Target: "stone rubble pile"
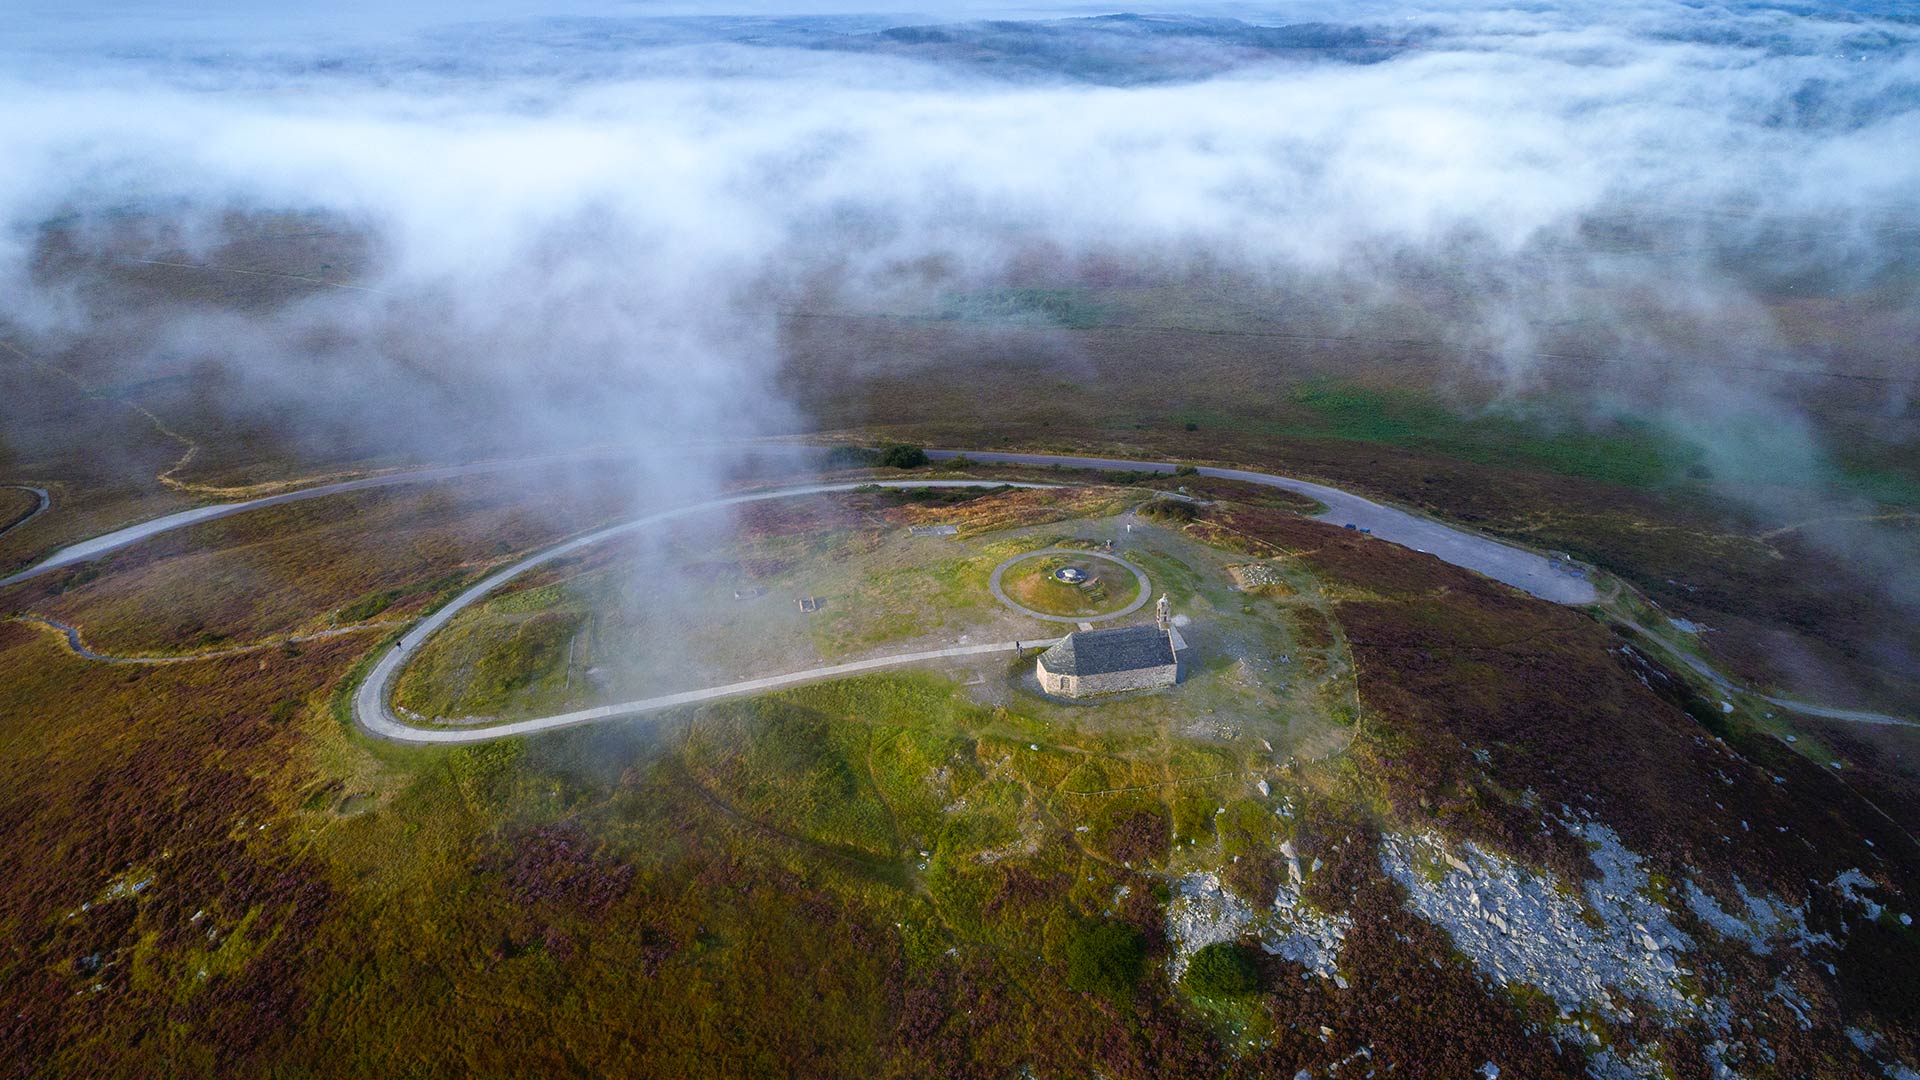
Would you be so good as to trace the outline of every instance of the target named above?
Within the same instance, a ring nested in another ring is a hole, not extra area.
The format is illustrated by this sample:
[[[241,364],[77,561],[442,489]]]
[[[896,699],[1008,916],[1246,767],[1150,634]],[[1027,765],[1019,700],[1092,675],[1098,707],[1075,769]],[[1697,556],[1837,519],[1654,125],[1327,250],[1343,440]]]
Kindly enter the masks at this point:
[[[1266,563],[1252,563],[1232,566],[1227,569],[1241,590],[1287,585],[1286,578],[1276,567]]]
[[[1215,873],[1199,872],[1184,876],[1173,883],[1172,896],[1166,908],[1167,934],[1174,947],[1174,954],[1170,964],[1171,978],[1178,982],[1193,954],[1208,945],[1238,939],[1254,921],[1252,907],[1224,888]]]
[[[1337,971],[1338,956],[1345,934],[1352,927],[1352,919],[1344,915],[1327,915],[1301,903],[1297,887],[1282,886],[1277,889],[1275,909],[1278,916],[1260,939],[1264,951],[1301,964],[1321,978],[1330,978],[1344,990],[1347,981]]]
[[[1782,934],[1789,935],[1793,942],[1803,947],[1814,939],[1806,930],[1803,910],[1777,899],[1753,894],[1736,877],[1735,890],[1746,910],[1745,917],[1722,909],[1717,901],[1690,879],[1685,882],[1685,901],[1695,916],[1723,937],[1744,942],[1757,956],[1771,953],[1770,939]]]
[[[1437,835],[1385,836],[1379,853],[1383,869],[1407,888],[1415,911],[1450,934],[1458,948],[1499,985],[1518,982],[1539,988],[1564,1009],[1594,1008],[1611,1017],[1625,1017],[1626,1008],[1616,995],[1634,998],[1676,1015],[1693,1015],[1699,1008],[1682,989],[1686,956],[1695,944],[1672,924],[1665,911],[1641,893],[1648,881],[1637,860],[1604,825],[1585,823],[1574,826],[1590,843],[1601,879],[1585,884],[1585,903],[1561,883],[1468,842],[1452,850]]]
[[[1344,988],[1345,979],[1337,973],[1338,956],[1345,933],[1353,925],[1349,916],[1324,914],[1302,902],[1299,889],[1304,882],[1302,868],[1288,843],[1281,849],[1289,864],[1289,884],[1280,886],[1272,910],[1260,912],[1223,887],[1216,873],[1192,873],[1175,882],[1167,909],[1167,933],[1175,948],[1169,971],[1175,982],[1181,977],[1192,955],[1205,946],[1254,934],[1265,952],[1301,964],[1320,977],[1331,979]]]

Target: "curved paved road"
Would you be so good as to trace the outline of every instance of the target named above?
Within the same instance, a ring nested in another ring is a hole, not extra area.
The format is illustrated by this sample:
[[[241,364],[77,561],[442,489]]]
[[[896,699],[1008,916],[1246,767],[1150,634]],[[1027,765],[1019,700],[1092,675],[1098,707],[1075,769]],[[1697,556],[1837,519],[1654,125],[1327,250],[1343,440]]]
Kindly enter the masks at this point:
[[[1566,604],[1589,604],[1599,599],[1592,582],[1551,569],[1545,557],[1374,502],[1334,487],[1277,475],[1244,470],[1201,467],[1198,475],[1245,481],[1305,494],[1330,508],[1318,520],[1369,528],[1374,537],[1406,545],[1547,599]],[[197,507],[136,524],[61,549],[38,564],[0,579],[0,588],[122,548],[155,535],[255,509],[348,492],[495,472],[609,455],[600,453],[558,455],[424,469],[339,482],[248,500]],[[962,456],[987,464],[1059,465],[1114,471],[1175,472],[1176,463],[1073,456],[933,449],[928,456],[941,460]],[[927,482],[913,482],[907,486],[927,486]]]
[[[1403,544],[1555,602],[1583,605],[1599,600],[1592,582],[1552,569],[1545,557],[1384,505],[1333,487],[1277,475],[1245,470],[1199,467],[1198,475],[1245,481],[1304,494],[1329,507],[1318,520],[1367,528],[1377,538]],[[166,532],[258,508],[353,491],[616,455],[595,451],[424,469],[323,485],[250,500],[198,507],[130,526],[62,549],[40,563],[1,579],[0,588],[88,559]],[[929,450],[930,458],[947,459],[963,456],[985,464],[1057,465],[1114,471],[1175,472],[1176,463],[1079,456],[956,450]],[[1908,720],[1879,713],[1835,708],[1783,698],[1766,698],[1779,707],[1818,716],[1869,723],[1911,724]],[[962,486],[992,482],[899,481],[884,486]],[[715,688],[716,695],[756,692],[752,683],[741,683],[739,689]],[[1731,685],[1708,666],[1701,673],[1718,684]],[[816,491],[846,490],[859,484],[812,486]],[[490,739],[509,733],[498,727],[483,730]],[[773,679],[806,681],[808,672]],[[1688,665],[1700,671],[1705,663],[1688,657]],[[666,512],[689,513],[718,504]],[[404,639],[418,642],[419,627]],[[916,659],[899,658],[897,663],[913,663]],[[463,741],[433,738],[420,741]]]
[[[43,489],[23,484],[0,484],[3,487],[26,491],[36,496],[38,503],[35,509],[11,523],[0,528],[0,536],[19,528],[46,512],[51,506],[50,493]]]
[[[1554,569],[1544,556],[1372,501],[1338,488],[1283,476],[1243,470],[1199,466],[1197,475],[1242,481],[1287,490],[1313,498],[1329,508],[1316,520],[1368,529],[1373,537],[1404,545],[1510,585],[1544,599],[1573,606],[1596,603],[1600,596],[1591,581]],[[929,458],[950,459],[962,456],[983,464],[1058,465],[1099,470],[1174,473],[1176,463],[1059,455],[950,450],[928,450]]]
[[[1757,694],[1762,700],[1789,711],[1820,718],[1884,726],[1914,727],[1920,725],[1913,721],[1878,712],[1827,706],[1764,694]],[[1664,638],[1636,621],[1622,617],[1619,623],[1658,645],[1666,652],[1715,685],[1730,693],[1750,692],[1738,686],[1701,658],[1674,646]]]
[[[461,611],[525,572],[605,540],[676,519],[732,505],[812,494],[850,491],[867,486],[902,488],[983,488],[1008,487],[1043,488],[1055,485],[990,481],[921,481],[915,480],[809,484],[731,496],[657,512],[585,534],[518,561],[486,577],[410,629],[382,655],[356,691],[352,710],[357,723],[369,732],[395,741],[423,744],[475,743],[642,714],[686,705],[760,693],[774,689],[939,659],[1012,651],[1052,641],[1002,642],[879,657],[480,728],[430,729],[415,727],[394,714],[388,703],[390,685],[417,648]]]
[[[441,467],[380,475],[322,485],[247,500],[196,507],[128,526],[59,550],[37,564],[0,579],[0,588],[24,581],[62,567],[82,562],[164,533],[243,512],[320,497],[396,485],[425,482],[547,464],[568,462],[595,455],[554,455],[542,457]]]
[[[1006,606],[1022,614],[1045,621],[1071,623],[1108,621],[1130,614],[1144,606],[1151,597],[1151,585],[1144,571],[1131,563],[1110,554],[1083,549],[1059,548],[1046,548],[1017,555],[998,565],[989,576],[989,588],[993,596]],[[1132,572],[1137,582],[1139,592],[1133,601],[1124,608],[1103,614],[1090,616],[1067,616],[1047,614],[1021,605],[1006,594],[1002,584],[1004,573],[1013,566],[1028,559],[1049,554],[1062,554],[1074,556],[1099,558],[1119,564]]]
[[[391,650],[355,695],[354,714],[361,726],[373,734],[402,743],[442,745],[476,743],[645,714],[687,705],[757,694],[787,687],[946,658],[1007,652],[1051,644],[1057,639],[993,643],[879,657],[790,673],[478,728],[427,729],[412,726],[397,717],[378,698],[402,660],[398,650]],[[376,674],[386,677],[376,688],[374,681]]]

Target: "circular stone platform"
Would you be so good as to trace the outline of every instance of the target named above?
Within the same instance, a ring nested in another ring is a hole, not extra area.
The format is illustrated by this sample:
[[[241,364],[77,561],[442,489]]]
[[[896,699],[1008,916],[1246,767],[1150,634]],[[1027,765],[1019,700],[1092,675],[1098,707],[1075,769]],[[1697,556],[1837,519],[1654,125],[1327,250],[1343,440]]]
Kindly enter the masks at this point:
[[[1145,572],[1133,564],[1113,555],[1082,549],[1060,548],[1047,548],[1017,555],[998,565],[990,575],[989,588],[995,598],[1004,605],[1022,614],[1045,621],[1071,623],[1106,621],[1131,614],[1145,605],[1151,597],[1151,584]],[[1049,614],[1026,607],[1009,597],[1002,586],[1003,576],[1009,569],[1027,560],[1049,555],[1063,555],[1078,558],[1100,559],[1120,565],[1133,573],[1138,585],[1138,595],[1124,608],[1103,614],[1079,616]]]

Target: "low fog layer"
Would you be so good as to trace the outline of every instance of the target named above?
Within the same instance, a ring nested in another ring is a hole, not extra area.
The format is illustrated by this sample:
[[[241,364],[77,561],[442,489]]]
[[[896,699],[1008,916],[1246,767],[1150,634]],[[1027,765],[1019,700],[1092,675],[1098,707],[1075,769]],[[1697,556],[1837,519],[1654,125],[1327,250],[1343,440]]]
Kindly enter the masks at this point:
[[[475,444],[716,441],[805,430],[809,419],[774,393],[780,312],[802,306],[919,312],[959,291],[1118,266],[1149,281],[1209,276],[1347,298],[1356,320],[1406,294],[1446,295],[1427,330],[1470,376],[1518,396],[1538,388],[1539,357],[1565,347],[1635,360],[1591,387],[1596,412],[1625,396],[1696,443],[1727,484],[1820,473],[1832,447],[1795,400],[1806,384],[1756,373],[1843,370],[1864,432],[1909,441],[1920,274],[1920,27],[1886,4],[1820,9],[1639,3],[1521,6],[1221,5],[1147,17],[986,4],[957,11],[818,16],[785,4],[715,18],[667,8],[536,15],[510,5],[346,8],[300,17],[144,5],[24,18],[1,57],[0,316],[37,355],[63,356],[117,385],[181,375],[219,382],[218,407],[425,455]],[[1848,328],[1812,344],[1782,316],[1800,294],[1857,305],[1819,318]],[[283,277],[193,279],[198,264]],[[1718,417],[1740,417],[1739,436],[1720,436]],[[205,293],[247,286],[246,304]]]

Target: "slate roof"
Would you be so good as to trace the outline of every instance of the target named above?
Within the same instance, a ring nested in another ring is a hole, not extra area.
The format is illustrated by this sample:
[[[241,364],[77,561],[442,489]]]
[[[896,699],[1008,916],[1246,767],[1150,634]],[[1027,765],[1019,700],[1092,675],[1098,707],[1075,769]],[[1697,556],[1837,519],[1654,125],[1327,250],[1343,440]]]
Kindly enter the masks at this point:
[[[1088,676],[1176,664],[1176,658],[1167,634],[1153,625],[1136,626],[1074,632],[1045,651],[1039,661],[1050,672],[1061,675]]]

